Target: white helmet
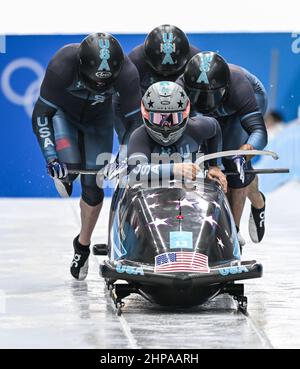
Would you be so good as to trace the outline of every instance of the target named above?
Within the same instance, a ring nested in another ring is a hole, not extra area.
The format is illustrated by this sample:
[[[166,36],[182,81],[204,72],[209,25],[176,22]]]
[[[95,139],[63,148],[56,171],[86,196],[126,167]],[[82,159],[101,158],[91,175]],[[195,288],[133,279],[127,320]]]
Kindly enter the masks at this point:
[[[164,146],[169,146],[176,142],[182,135],[186,128],[190,110],[190,104],[189,99],[181,86],[173,82],[165,81],[154,83],[149,87],[142,100],[141,109],[144,123],[148,133],[156,142]]]

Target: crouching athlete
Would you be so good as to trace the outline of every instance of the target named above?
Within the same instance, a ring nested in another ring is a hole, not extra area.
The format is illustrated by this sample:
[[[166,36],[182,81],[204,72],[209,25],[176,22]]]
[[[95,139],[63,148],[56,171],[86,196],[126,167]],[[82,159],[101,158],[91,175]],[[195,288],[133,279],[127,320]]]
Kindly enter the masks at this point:
[[[141,93],[138,73],[135,67],[128,57],[124,56],[121,46],[113,36],[105,33],[96,33],[88,36],[79,44],[69,44],[59,50],[52,59],[49,64],[41,87],[40,96],[35,105],[32,118],[33,129],[36,135],[47,164],[48,172],[55,181],[55,185],[61,195],[70,196],[72,191],[72,183],[77,176],[68,174],[68,169],[83,169],[100,170],[105,163],[101,158],[99,163],[97,159],[101,153],[108,161],[112,152],[113,134],[113,123],[112,94],[119,93],[122,115],[128,135],[141,122],[140,109]],[[81,175],[81,186],[82,190],[80,203],[81,213],[81,227],[79,235],[73,240],[74,256],[71,266],[71,273],[74,278],[81,280],[86,278],[88,270],[89,247],[93,230],[96,224],[103,202],[103,186],[96,182],[96,175]]]
[[[182,162],[168,163],[159,164],[159,178],[182,178],[191,180],[195,179],[200,170],[199,166],[195,162],[197,154],[200,152],[205,154],[219,152],[222,140],[221,131],[218,122],[213,118],[209,117],[197,116],[194,118],[189,118],[190,105],[189,99],[183,89],[177,84],[173,82],[163,81],[151,85],[146,92],[142,100],[141,107],[144,125],[136,129],[130,137],[128,145],[128,158],[129,168],[136,173],[139,165],[141,171],[148,171],[142,166],[149,166],[149,180],[151,177],[151,171],[154,170],[151,164],[151,154],[166,154],[170,156],[175,153],[180,155]],[[217,165],[217,161],[212,161],[207,172],[207,177],[211,180],[219,181],[225,192],[227,191],[227,182],[226,177]],[[189,158],[187,163],[184,159]]]
[[[201,52],[193,57],[186,66],[183,76],[177,82],[186,90],[191,102],[192,110],[207,116],[211,116],[217,119],[221,127],[223,140],[223,150],[263,150],[267,143],[267,133],[263,116],[267,107],[267,98],[265,89],[261,82],[253,75],[243,68],[226,62],[221,56],[213,52]],[[226,170],[231,171],[240,170],[240,176],[227,176],[229,191],[228,196],[237,228],[240,245],[244,246],[245,242],[239,231],[240,222],[246,198],[247,196],[252,204],[249,222],[249,233],[252,241],[256,243],[261,241],[265,232],[265,197],[258,189],[258,177],[253,174],[248,174],[244,171],[252,168],[250,158],[245,158],[240,155],[231,159],[223,159],[223,164]]]

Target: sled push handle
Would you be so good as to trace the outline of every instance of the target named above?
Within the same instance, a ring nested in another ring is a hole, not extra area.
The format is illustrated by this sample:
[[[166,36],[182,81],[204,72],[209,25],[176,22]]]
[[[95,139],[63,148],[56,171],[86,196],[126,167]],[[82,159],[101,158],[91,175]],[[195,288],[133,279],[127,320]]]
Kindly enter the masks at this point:
[[[240,155],[241,156],[249,156],[247,155],[254,156],[273,156],[271,157],[275,160],[279,160],[279,156],[274,152],[270,151],[258,150],[228,150],[230,151],[225,151],[204,155],[202,156],[195,161],[196,164],[200,165],[205,162],[209,160],[216,159],[224,157],[228,157]]]
[[[195,163],[199,165],[209,160],[225,157],[229,157],[239,155],[245,156],[249,155],[254,156],[271,156],[274,160],[278,160],[279,156],[274,152],[270,151],[258,150],[231,150],[225,151],[204,155],[197,159]],[[126,163],[119,165],[115,162],[108,164],[100,170],[91,170],[69,169],[67,173],[72,174],[98,175],[103,175],[105,179],[109,180],[113,179],[118,175],[122,173],[127,167]],[[272,168],[270,169],[255,169],[246,171],[245,173],[262,174],[285,173],[289,173],[289,169],[285,168]],[[237,175],[237,172],[224,172],[224,174],[229,175]]]
[[[253,169],[245,170],[245,174],[271,174],[286,173],[290,173],[290,170],[287,168],[267,168],[265,169]],[[227,176],[236,175],[240,175],[240,173],[238,172],[223,171],[223,173]]]

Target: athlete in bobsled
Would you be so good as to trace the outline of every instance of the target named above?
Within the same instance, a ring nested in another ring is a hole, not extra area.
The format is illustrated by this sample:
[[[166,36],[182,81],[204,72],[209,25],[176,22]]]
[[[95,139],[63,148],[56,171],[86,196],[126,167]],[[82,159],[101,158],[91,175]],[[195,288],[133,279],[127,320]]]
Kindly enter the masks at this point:
[[[253,75],[243,68],[226,62],[221,56],[213,52],[201,52],[193,57],[187,65],[184,74],[176,81],[182,85],[190,98],[192,110],[205,115],[215,117],[220,124],[222,130],[223,144],[223,150],[230,150],[239,149],[244,150],[263,149],[267,143],[267,133],[263,116],[267,107],[267,97],[265,89],[261,82]],[[240,172],[240,176],[228,176],[228,196],[238,231],[239,239],[241,246],[246,244],[239,231],[240,221],[247,196],[251,203],[251,212],[249,220],[249,232],[252,242],[259,243],[265,234],[265,198],[258,188],[258,177],[253,174],[245,174],[245,170],[251,169],[251,157],[236,156],[232,158],[223,158],[223,165],[227,171],[235,171],[236,169]]]
[[[183,72],[187,62],[196,54],[201,50],[190,44],[186,34],[180,29],[174,25],[166,24],[154,28],[147,36],[144,42],[133,49],[128,56],[135,65],[139,73],[142,95],[153,83],[161,81],[175,81]],[[119,137],[119,141],[122,142],[124,132],[124,128],[122,122],[119,118],[119,107],[117,95],[114,100],[116,115],[115,127]]]
[[[95,33],[89,35],[79,44],[69,44],[60,49],[54,56],[49,64],[42,84],[39,98],[36,102],[32,117],[33,128],[46,161],[49,175],[54,179],[55,185],[61,195],[71,196],[72,190],[72,184],[78,175],[68,174],[68,169],[76,168],[99,170],[105,163],[97,163],[98,155],[106,153],[106,158],[109,162],[112,151],[113,137],[113,123],[112,94],[118,93],[120,100],[122,119],[128,135],[141,122],[140,105],[141,97],[138,73],[135,66],[124,53],[118,41],[108,33]],[[73,240],[74,256],[70,270],[73,277],[82,281],[87,275],[88,269],[89,248],[91,237],[101,209],[104,195],[101,183],[97,183],[96,176],[83,174],[80,179],[82,191],[80,200],[81,216],[81,227],[79,235]]]
[[[135,174],[140,173],[148,173],[149,181],[159,172],[159,178],[193,180],[195,180],[197,175],[200,171],[200,167],[195,162],[200,151],[205,154],[220,151],[222,138],[220,128],[218,123],[214,118],[201,116],[197,116],[193,118],[189,118],[190,108],[190,103],[188,98],[182,87],[173,82],[163,81],[151,85],[146,92],[142,100],[141,108],[144,125],[136,129],[131,136],[128,145],[128,163],[129,167]],[[227,182],[226,177],[217,165],[217,161],[211,161],[207,173],[209,179],[218,181],[226,193],[227,189]],[[171,163],[172,162],[159,164],[159,170],[153,165],[152,158],[153,154],[166,155],[170,158],[175,153],[180,155],[179,162]]]
[[[107,251],[108,259],[103,261],[100,266],[100,272],[105,281],[117,309],[117,313],[121,314],[124,303],[123,299],[133,293],[138,293],[149,301],[165,306],[175,306],[186,307],[199,305],[223,293],[229,293],[237,300],[241,309],[246,310],[247,304],[243,284],[235,284],[236,281],[262,277],[262,265],[253,260],[249,261],[242,261],[235,223],[225,193],[227,189],[227,179],[218,166],[218,157],[231,156],[231,152],[219,152],[222,144],[221,131],[216,118],[199,115],[190,118],[190,102],[182,87],[173,82],[161,81],[150,86],[142,99],[141,108],[144,125],[136,129],[130,137],[128,145],[128,166],[124,167],[124,176],[119,178],[111,203],[109,225]],[[199,168],[200,163],[207,163],[207,166]]]

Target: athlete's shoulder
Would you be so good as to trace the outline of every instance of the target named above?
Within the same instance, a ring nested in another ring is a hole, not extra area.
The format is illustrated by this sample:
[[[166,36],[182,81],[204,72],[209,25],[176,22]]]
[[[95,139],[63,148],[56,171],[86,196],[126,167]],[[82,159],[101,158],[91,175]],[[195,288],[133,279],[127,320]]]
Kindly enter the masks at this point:
[[[139,61],[142,59],[144,59],[144,46],[145,45],[141,44],[132,49],[132,50],[128,55],[131,60],[135,63],[141,62]]]
[[[50,71],[60,78],[61,80],[66,82],[66,85],[68,85],[72,82],[75,72],[76,74],[78,63],[78,52],[79,44],[68,44],[63,47],[57,51],[50,61],[47,68]]]
[[[231,75],[228,96],[226,100],[226,103],[232,110],[237,112],[241,115],[250,113],[255,112],[259,109],[256,102],[254,87],[247,75],[247,71],[241,67],[234,65],[230,65],[230,69]]]
[[[134,73],[132,74],[137,75],[137,70],[135,65],[130,58],[126,55],[124,55],[124,62],[121,71],[120,75],[121,74],[125,75],[129,73]]]
[[[237,65],[231,64],[229,64],[230,74],[230,84],[234,86],[235,86],[235,84],[244,82],[247,83],[249,82],[247,77],[246,70],[243,68]]]
[[[145,60],[144,50],[144,46],[145,45],[141,44],[136,47],[129,53],[129,57],[131,60],[135,65],[138,71],[140,76],[144,75],[148,69],[149,68]]]
[[[215,135],[217,131],[218,123],[216,119],[212,117],[205,116],[200,114],[198,114],[191,117],[190,117],[188,122],[187,129],[189,134],[197,140],[197,137],[199,140],[208,139]]]
[[[131,135],[128,144],[128,157],[134,156],[136,154],[145,154],[147,157],[151,153],[153,145],[153,141],[148,134],[144,125],[143,125],[139,127],[135,129],[135,130]]]
[[[192,57],[200,52],[200,49],[197,47],[193,45],[190,45],[190,50],[189,55],[190,53],[190,58],[192,58]]]
[[[133,63],[129,58],[129,57],[125,55],[124,58],[124,62],[120,73],[117,79],[114,84],[115,90],[123,94],[126,92],[132,91],[134,92],[139,91],[139,75],[136,67]]]
[[[145,126],[143,125],[140,126],[134,130],[130,137],[129,144],[132,140],[132,142],[137,141],[141,141],[146,142],[144,141],[150,142],[151,140],[150,136],[148,134]]]
[[[228,98],[229,102],[233,104],[234,105],[239,105],[244,99],[246,97],[248,98],[249,93],[251,96],[253,93],[253,88],[248,78],[244,69],[236,65],[231,64],[229,65],[230,71],[230,76],[229,91]]]

